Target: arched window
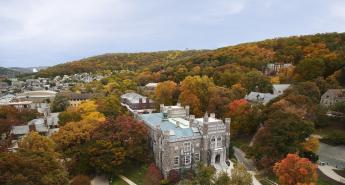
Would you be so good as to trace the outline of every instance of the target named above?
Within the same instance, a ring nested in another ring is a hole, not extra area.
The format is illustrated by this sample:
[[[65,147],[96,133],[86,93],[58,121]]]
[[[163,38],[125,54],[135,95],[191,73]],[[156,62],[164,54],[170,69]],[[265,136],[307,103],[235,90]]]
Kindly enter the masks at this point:
[[[222,147],[222,138],[223,137],[219,136],[217,138],[217,145],[218,149],[220,147]]]
[[[215,136],[212,136],[211,141],[211,148],[215,148],[216,144],[216,141]]]

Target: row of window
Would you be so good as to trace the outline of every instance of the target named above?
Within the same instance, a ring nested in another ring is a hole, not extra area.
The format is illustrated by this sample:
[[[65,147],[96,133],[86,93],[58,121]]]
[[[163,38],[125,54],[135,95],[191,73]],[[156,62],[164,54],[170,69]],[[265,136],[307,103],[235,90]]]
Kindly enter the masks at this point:
[[[216,136],[212,136],[211,141],[211,148],[218,148],[222,147],[222,137],[220,136],[214,137]]]
[[[186,155],[184,156],[183,157],[183,161],[184,165],[188,165],[191,164],[191,155]],[[174,156],[174,160],[173,162],[174,166],[179,166],[180,164],[180,158],[181,157],[177,156],[175,158]],[[194,156],[194,161],[200,161],[200,153],[195,153]]]

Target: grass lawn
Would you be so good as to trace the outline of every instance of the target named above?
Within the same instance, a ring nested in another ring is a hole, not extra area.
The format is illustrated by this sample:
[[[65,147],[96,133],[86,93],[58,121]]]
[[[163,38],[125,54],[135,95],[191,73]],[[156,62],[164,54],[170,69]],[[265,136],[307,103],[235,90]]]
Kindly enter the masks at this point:
[[[324,126],[326,127],[316,129],[315,132],[317,134],[324,137],[328,135],[333,134],[335,130],[340,131],[344,131],[345,133],[345,124],[340,121],[331,120],[328,126]]]
[[[129,165],[128,166],[122,175],[126,176],[129,179],[138,185],[143,185],[143,182],[144,176],[148,167],[148,165],[146,164],[140,163],[137,163]],[[112,185],[128,185],[123,180],[118,177],[114,177],[114,181],[113,181]]]

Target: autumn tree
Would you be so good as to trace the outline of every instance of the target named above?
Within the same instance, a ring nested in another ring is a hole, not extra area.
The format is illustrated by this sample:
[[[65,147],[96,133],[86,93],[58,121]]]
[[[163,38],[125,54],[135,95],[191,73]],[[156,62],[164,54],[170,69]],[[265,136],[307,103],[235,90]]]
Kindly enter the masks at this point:
[[[71,181],[70,185],[91,185],[91,181],[89,177],[84,175],[78,175],[74,177],[73,178]]]
[[[296,78],[302,81],[302,80],[306,80],[306,81],[315,79],[316,78],[320,76],[323,76],[325,68],[325,64],[324,60],[318,58],[312,59],[314,58],[309,58],[301,60],[296,67]]]
[[[56,148],[54,141],[53,141],[49,138],[45,136],[41,136],[39,133],[35,132],[31,132],[23,138],[19,143],[19,148],[21,149],[34,151],[41,152],[47,152],[53,154],[55,153],[55,146]]]
[[[180,180],[180,176],[178,171],[173,169],[174,170],[170,170],[168,176],[169,183],[173,183],[174,184],[178,182]]]
[[[190,105],[192,114],[197,115],[195,116],[200,116],[206,111],[209,104],[210,93],[210,89],[214,87],[216,87],[215,86],[212,80],[206,76],[201,77],[199,76],[187,76],[181,83],[179,101],[184,105]]]
[[[78,146],[85,143],[91,139],[92,131],[97,128],[99,124],[102,124],[99,122],[78,121],[80,122],[70,122],[65,125],[59,129],[58,133],[53,134],[52,138],[56,143],[59,150],[65,152],[63,153],[68,153],[74,150],[74,147]]]
[[[283,185],[315,185],[317,181],[317,166],[305,158],[300,158],[298,155],[294,154],[288,154],[284,159],[276,163],[273,168],[274,173],[276,174],[279,180],[279,183]]]
[[[178,90],[177,85],[175,82],[171,81],[167,81],[159,83],[155,91],[155,96],[157,100],[160,104],[170,105],[174,105],[172,104],[176,103]]]
[[[247,135],[254,134],[262,120],[262,106],[260,105],[252,105],[247,102],[247,100],[243,99],[238,99],[240,100],[235,100],[230,103],[229,102],[227,116],[231,118],[232,120],[231,127],[230,131],[231,131],[232,136],[243,135]]]
[[[280,111],[275,111],[269,115],[269,119],[266,120],[263,127],[259,129],[254,139],[253,148],[253,155],[259,167],[268,168],[272,165],[277,161],[281,159],[288,153],[293,153],[298,151],[301,147],[301,143],[313,132],[314,128],[314,124],[311,122],[303,120],[299,117],[297,115]]]
[[[245,169],[244,165],[240,164],[237,164],[231,171],[230,184],[228,185],[251,185],[253,180],[252,179],[252,175]]]
[[[197,167],[195,179],[198,184],[207,185],[212,185],[216,171],[216,169],[212,166],[205,165],[201,163],[199,163]]]
[[[120,115],[122,111],[121,108],[120,100],[119,96],[115,95],[116,94],[111,94],[111,95],[103,97],[97,98],[96,102],[98,106],[97,105],[97,110],[101,113],[105,115],[103,116],[115,118],[119,115]]]
[[[160,171],[156,165],[152,163],[153,164],[150,164],[144,177],[144,184],[147,185],[160,185],[160,181],[164,178],[163,177]]]
[[[272,88],[272,85],[269,78],[262,74],[261,72],[257,71],[253,71],[246,73],[240,82],[245,89],[249,92],[251,91],[262,92],[270,92]]]
[[[320,144],[319,139],[315,137],[310,137],[306,139],[307,140],[302,143],[303,148],[305,151],[309,151],[315,153],[319,150]]]
[[[1,173],[0,178],[0,184],[8,185],[13,184],[38,185],[55,185],[68,184],[68,177],[67,173],[63,167],[57,159],[48,152],[42,152],[27,150],[21,150],[23,151],[12,153],[7,152],[3,153],[0,153],[0,169]]]
[[[82,146],[82,150],[73,157],[78,159],[80,155],[86,155],[83,153],[88,153],[85,157],[86,162],[99,173],[112,174],[120,173],[121,169],[125,169],[124,162],[133,161],[137,161],[142,162],[147,160],[148,152],[148,147],[147,130],[143,123],[135,120],[128,116],[120,116],[115,119],[109,119],[104,123],[100,125],[92,132],[92,136],[90,140]]]
[[[221,172],[214,181],[213,185],[230,185],[231,178],[230,180],[230,178],[226,172]]]

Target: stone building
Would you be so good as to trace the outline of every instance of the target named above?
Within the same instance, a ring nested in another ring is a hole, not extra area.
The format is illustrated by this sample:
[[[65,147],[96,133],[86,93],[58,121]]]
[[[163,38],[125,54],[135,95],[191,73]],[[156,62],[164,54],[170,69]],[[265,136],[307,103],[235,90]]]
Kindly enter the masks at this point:
[[[345,102],[345,89],[328,89],[321,97],[321,99],[320,104],[324,106],[329,107],[334,105],[339,102]]]
[[[149,129],[150,146],[153,152],[155,162],[165,177],[167,176],[170,170],[175,170],[181,173],[184,169],[194,169],[199,162],[200,161],[209,165],[214,165],[218,169],[227,169],[226,161],[228,157],[230,138],[230,118],[225,119],[225,124],[222,120],[215,118],[215,114],[211,113],[209,116],[207,112],[203,118],[195,118],[195,116],[189,114],[189,106],[182,107],[179,103],[175,106],[168,106],[160,105],[160,112],[156,113],[144,114],[138,115],[138,119],[142,120]]]
[[[139,113],[150,112],[154,111],[155,106],[155,102],[147,97],[145,96],[143,96],[134,92],[131,92],[121,95],[121,104],[127,108],[130,112],[135,113]]]

